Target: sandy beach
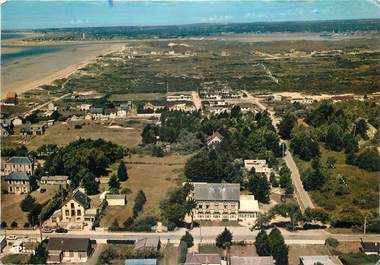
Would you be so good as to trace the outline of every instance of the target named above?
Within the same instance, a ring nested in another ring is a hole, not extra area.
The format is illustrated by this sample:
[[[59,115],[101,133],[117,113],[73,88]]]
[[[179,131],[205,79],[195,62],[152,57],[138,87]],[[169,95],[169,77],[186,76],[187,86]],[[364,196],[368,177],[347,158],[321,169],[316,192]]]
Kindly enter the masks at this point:
[[[98,56],[107,54],[121,49],[125,45],[121,43],[90,43],[82,46],[76,46],[77,44],[57,52],[17,59],[8,62],[2,65],[1,98],[3,99],[8,91],[14,91],[20,94],[46,84],[52,83],[54,80],[64,78],[69,76],[76,71],[90,63],[94,62]]]

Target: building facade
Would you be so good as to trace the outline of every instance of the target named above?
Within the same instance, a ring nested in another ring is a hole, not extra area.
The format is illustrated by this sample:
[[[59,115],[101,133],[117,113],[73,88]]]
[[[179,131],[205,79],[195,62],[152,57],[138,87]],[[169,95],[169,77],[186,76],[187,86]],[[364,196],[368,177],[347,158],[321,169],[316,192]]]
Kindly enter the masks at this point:
[[[33,189],[34,185],[32,185],[33,177],[32,177],[28,174],[24,172],[12,172],[4,178],[6,187],[6,189],[9,193],[18,194],[25,194],[31,192]]]
[[[78,223],[83,223],[85,220],[85,211],[90,207],[90,203],[88,198],[86,194],[80,190],[78,188],[77,190],[73,191],[73,193],[69,198],[63,205],[61,209],[61,213],[62,219],[63,222]]]
[[[28,175],[32,175],[33,173],[33,164],[31,160],[27,157],[19,157],[16,156],[12,157],[5,163],[4,172],[5,175],[8,175],[13,172],[24,172],[28,174]]]

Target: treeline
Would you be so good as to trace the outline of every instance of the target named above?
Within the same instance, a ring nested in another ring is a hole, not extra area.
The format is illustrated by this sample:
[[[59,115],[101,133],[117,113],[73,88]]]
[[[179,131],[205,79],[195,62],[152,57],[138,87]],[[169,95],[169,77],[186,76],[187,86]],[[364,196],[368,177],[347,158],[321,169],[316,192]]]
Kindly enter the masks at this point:
[[[83,33],[86,33],[86,39],[109,39],[128,38],[139,39],[155,37],[166,38],[193,36],[199,36],[218,35],[226,33],[261,33],[284,32],[342,32],[363,31],[380,30],[380,20],[376,19],[364,19],[362,20],[342,20],[320,21],[273,22],[236,23],[220,24],[201,24],[162,26],[129,26],[107,27],[75,28],[49,29],[33,30],[37,33],[45,33],[45,35],[32,38],[32,40],[69,40],[82,39]]]

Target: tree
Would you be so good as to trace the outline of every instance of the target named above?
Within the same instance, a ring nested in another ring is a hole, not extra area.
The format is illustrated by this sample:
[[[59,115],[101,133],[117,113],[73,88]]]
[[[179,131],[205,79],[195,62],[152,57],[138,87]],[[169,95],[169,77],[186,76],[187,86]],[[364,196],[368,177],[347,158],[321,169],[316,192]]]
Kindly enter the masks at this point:
[[[20,206],[20,208],[25,212],[29,212],[34,206],[34,205],[36,202],[35,198],[33,197],[29,194],[21,201]]]
[[[264,203],[268,203],[270,200],[269,194],[270,190],[270,185],[265,175],[254,174],[249,180],[248,183],[248,190],[253,193],[256,199],[260,202]]]
[[[179,264],[183,264],[187,261],[186,260],[188,249],[188,247],[185,241],[180,241],[179,247],[178,247],[179,249],[179,253],[178,262]]]
[[[2,221],[0,226],[3,230],[4,229],[7,227],[7,223],[4,221]]]
[[[113,222],[109,228],[111,231],[118,231],[120,228],[119,224],[117,219],[115,218]]]
[[[239,105],[234,105],[231,110],[230,116],[232,117],[230,118],[237,118],[241,116],[241,109]]]
[[[355,164],[359,167],[368,171],[380,171],[380,158],[379,153],[376,148],[367,148],[360,152],[355,160]]]
[[[327,176],[324,174],[320,168],[318,168],[316,169],[311,171],[303,175],[302,175],[301,179],[304,187],[306,191],[315,190],[316,190],[320,188],[324,185],[327,180]]]
[[[233,237],[232,233],[231,233],[226,227],[223,232],[216,237],[216,246],[224,249],[230,245],[231,245]]]
[[[358,119],[355,124],[356,128],[355,133],[355,135],[359,135],[364,139],[368,139],[367,133],[368,127],[367,122],[363,119]]]
[[[158,126],[151,124],[149,124],[145,126],[141,135],[142,136],[142,140],[143,144],[149,144],[154,143],[157,141],[158,131],[159,130]]]
[[[335,123],[333,123],[328,127],[325,141],[328,148],[335,151],[341,151],[343,147],[343,131],[341,127]]]
[[[18,225],[17,222],[13,221],[11,224],[11,228],[17,228]]]
[[[82,176],[82,184],[86,191],[88,195],[94,195],[98,193],[99,183],[96,181],[95,176],[95,175],[90,172],[86,172],[84,176],[83,178]]]
[[[256,247],[256,251],[259,256],[270,256],[271,254],[271,248],[268,235],[267,234],[265,230],[261,230],[256,237],[255,245]]]
[[[345,133],[343,137],[343,143],[345,150],[346,155],[347,153],[356,152],[358,149],[358,142],[356,138],[350,133]]]
[[[185,235],[181,237],[180,241],[182,242],[182,241],[186,242],[188,248],[192,247],[194,245],[193,241],[194,241],[193,237],[187,230],[185,234]]]
[[[119,165],[117,175],[120,182],[128,180],[128,175],[127,168],[123,160],[121,160]]]
[[[323,209],[319,208],[311,209],[312,208],[307,208],[304,213],[303,218],[305,222],[318,221],[319,221],[323,223],[327,222],[329,220],[329,216],[328,212]]]
[[[339,245],[339,241],[337,239],[330,237],[325,240],[325,245],[329,246],[333,248],[335,248]]]
[[[36,247],[35,252],[35,253],[31,255],[31,256],[28,263],[31,264],[46,264],[46,263],[48,256],[48,252],[43,243],[41,243]]]
[[[280,174],[280,179],[279,183],[281,188],[285,189],[286,194],[293,194],[294,190],[292,183],[291,174],[291,172],[289,168],[285,165],[280,169],[279,176]]]
[[[319,146],[318,142],[315,138],[315,137],[311,135],[310,131],[300,128],[299,130],[298,127],[296,131],[295,131],[291,140],[290,147],[296,155],[297,155],[302,159],[306,161],[308,161],[314,157],[319,155],[320,151],[319,150]]]
[[[263,229],[267,228],[271,220],[271,218],[272,216],[268,214],[262,214],[260,212],[256,220],[256,224],[255,224],[254,228]]]
[[[296,123],[296,118],[293,114],[287,113],[286,113],[282,119],[278,127],[279,129],[279,133],[283,139],[290,139],[292,130]]]
[[[111,261],[117,257],[117,254],[115,249],[108,247],[101,253],[98,259],[98,264],[111,264]]]
[[[136,218],[141,210],[142,210],[144,205],[146,201],[146,197],[144,192],[141,190],[140,190],[137,195],[135,199],[135,202],[133,208],[133,217]]]
[[[276,264],[287,265],[288,265],[288,248],[280,231],[278,228],[273,228],[269,235],[269,239],[271,251],[271,253],[276,262]]]
[[[112,175],[109,180],[108,185],[110,189],[119,190],[120,186],[120,184],[119,179],[115,176],[117,175]]]
[[[296,227],[301,220],[302,222],[303,217],[300,209],[298,205],[293,203],[287,203],[285,204],[278,204],[273,207],[270,211],[271,216],[272,215],[280,215],[284,217],[289,217],[290,219],[290,229],[294,231]]]
[[[162,147],[160,146],[155,145],[152,150],[152,156],[160,157],[164,157],[164,151]]]

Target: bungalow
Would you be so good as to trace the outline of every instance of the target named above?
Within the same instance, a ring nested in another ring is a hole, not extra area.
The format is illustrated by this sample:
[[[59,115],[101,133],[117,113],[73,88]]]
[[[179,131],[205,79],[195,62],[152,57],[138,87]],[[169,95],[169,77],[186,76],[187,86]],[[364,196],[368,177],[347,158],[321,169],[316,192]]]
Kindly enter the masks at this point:
[[[18,156],[14,156],[7,160],[7,162],[5,164],[4,170],[4,174],[7,175],[13,172],[24,172],[28,174],[28,175],[32,175],[33,173],[33,164],[31,160],[27,157]]]
[[[337,256],[301,256],[299,257],[300,261],[300,265],[313,265],[317,264],[330,265],[343,265],[343,264]]]
[[[161,244],[160,239],[157,237],[153,237],[155,238],[146,238],[140,239],[135,242],[134,249],[136,251],[142,251],[140,252],[149,251],[156,251],[160,250]]]
[[[223,141],[224,137],[218,132],[214,132],[212,135],[207,138],[207,146],[212,146],[218,144],[219,144]]]
[[[85,210],[84,219],[87,222],[93,223],[98,217],[99,213],[99,209],[97,208],[90,208]]]
[[[186,257],[186,261],[184,265],[221,265],[222,263],[221,256],[218,254],[203,254],[195,252],[190,252],[192,253],[188,253]]]
[[[58,185],[67,186],[65,185],[69,184],[68,176],[61,176],[58,175],[54,176],[45,176],[41,177],[40,182],[41,184],[52,185]]]
[[[106,196],[106,200],[109,206],[124,206],[126,203],[126,195],[124,194],[107,194]]]
[[[380,242],[367,242],[361,241],[361,245],[360,250],[367,255],[379,255],[380,253]]]
[[[24,172],[12,172],[4,178],[6,185],[6,189],[9,193],[18,194],[25,194],[30,192],[33,190],[34,186],[33,181],[34,179],[35,178]]]
[[[247,225],[253,225],[257,218],[259,214],[259,206],[258,202],[255,198],[254,195],[240,195],[239,212],[239,221],[240,221]]]
[[[50,237],[48,241],[47,250],[48,248],[48,258],[47,263],[59,263],[63,262],[68,263],[83,263],[87,262],[88,258],[91,254],[91,244],[89,238],[62,238]]]

